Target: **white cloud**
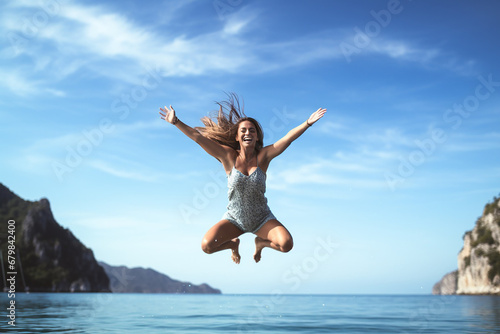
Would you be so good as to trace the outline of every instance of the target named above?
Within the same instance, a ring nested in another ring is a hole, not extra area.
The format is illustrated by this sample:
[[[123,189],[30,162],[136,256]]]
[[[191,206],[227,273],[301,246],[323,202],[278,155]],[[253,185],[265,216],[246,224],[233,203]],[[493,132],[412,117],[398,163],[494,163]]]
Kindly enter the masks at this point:
[[[71,225],[80,228],[78,229],[84,228],[90,232],[98,230],[117,229],[117,228],[132,229],[139,226],[142,228],[147,228],[157,230],[162,230],[170,227],[166,221],[166,216],[165,212],[161,210],[155,211],[148,207],[142,207],[139,205],[134,207],[123,207],[120,213],[117,214],[111,210],[97,213],[93,212],[70,212],[65,218],[65,220],[71,222]]]
[[[62,97],[66,96],[66,92],[60,90],[48,88],[47,87],[46,92],[57,97]]]
[[[199,31],[186,35],[186,31],[177,32],[169,30],[168,23],[161,34],[150,26],[144,26],[103,6],[87,6],[72,2],[61,5],[60,10],[47,21],[28,42],[26,47],[22,48],[22,54],[31,59],[40,75],[45,75],[39,82],[32,83],[33,73],[28,70],[13,72],[12,77],[6,84],[14,93],[18,93],[21,86],[30,88],[30,93],[39,88],[54,84],[82,69],[90,70],[97,75],[131,83],[138,83],[145,67],[160,68],[162,76],[194,76],[212,73],[250,73],[271,71],[304,64],[329,57],[340,57],[339,53],[332,38],[335,34],[324,34],[300,37],[292,41],[273,43],[245,39],[244,32],[250,31],[258,26],[258,16],[255,11],[246,7],[231,15],[217,31]],[[2,24],[12,32],[23,34],[22,27],[11,19]],[[3,16],[14,17],[18,14],[15,7]],[[22,86],[24,82],[32,82],[30,86]],[[14,77],[18,80],[22,84],[16,84]],[[36,10],[36,5],[30,9]]]
[[[418,63],[424,67],[433,70],[447,70],[463,76],[468,76],[477,75],[476,64],[474,60],[464,60],[456,54],[452,52],[433,47],[429,48],[421,46],[406,41],[402,41],[380,38],[378,38],[371,41],[368,47],[364,51],[368,53],[376,53],[388,56],[388,57],[399,60]]]
[[[409,146],[413,145],[413,141],[408,136],[404,134],[402,130],[396,127],[391,127],[381,128],[374,125],[352,120],[346,120],[342,121],[326,121],[319,123],[315,130],[321,132],[326,135],[353,143],[360,146],[367,145],[376,148],[389,148]]]
[[[136,168],[133,164],[129,164],[129,169],[124,168],[120,168],[113,166],[107,161],[99,160],[94,159],[87,162],[87,165],[93,168],[116,177],[133,180],[149,182],[153,182],[159,179],[159,175],[155,175],[150,172],[146,171],[141,171]]]
[[[496,132],[488,132],[490,133],[476,134],[453,134],[453,137],[448,140],[444,145],[444,149],[451,152],[463,153],[468,152],[474,152],[492,150],[500,150],[500,133]]]
[[[54,175],[53,164],[57,163],[66,165],[72,169],[86,166],[117,177],[148,182],[152,182],[166,176],[164,174],[152,172],[147,167],[129,160],[110,155],[109,152],[119,152],[123,156],[134,155],[133,151],[121,151],[108,142],[113,138],[130,138],[135,136],[141,138],[149,135],[155,130],[168,131],[169,127],[156,119],[147,123],[142,121],[128,124],[122,123],[113,124],[113,131],[105,133],[100,132],[101,137],[99,137],[97,127],[87,128],[83,131],[75,132],[52,137],[38,139],[20,151],[15,153],[16,155],[9,157],[9,163],[27,172],[42,175]],[[79,148],[85,142],[85,147],[89,147],[90,153],[80,154]],[[128,166],[128,168],[118,168],[113,165]],[[84,131],[91,133],[85,136]],[[51,92],[57,96],[59,92]],[[66,162],[71,159],[71,165]],[[104,142],[106,146],[101,147]]]
[[[270,169],[269,178],[270,176],[269,187],[272,189],[288,189],[302,185],[310,185],[317,190],[316,194],[322,193],[321,188],[328,194],[333,186],[337,192],[347,189],[379,189],[388,187],[382,175],[384,170],[392,159],[392,154],[379,154],[366,151],[362,151],[355,153],[346,153],[339,151],[329,158],[317,159],[311,162],[300,164],[294,163],[282,168],[278,171]]]
[[[42,80],[35,80],[28,78],[28,75],[23,71],[16,69],[11,69],[5,68],[0,66],[0,77],[2,77],[2,80],[0,80],[0,87],[4,87],[17,94],[23,97],[35,93],[39,90],[42,85]]]
[[[340,48],[342,33],[340,29],[318,32],[305,36],[299,36],[292,40],[271,42],[248,37],[247,33],[259,28],[259,16],[255,6],[243,6],[225,20],[223,24],[216,25],[218,30],[202,31],[177,30],[172,17],[164,22],[164,26],[144,25],[104,5],[92,6],[70,1],[47,14],[47,20],[37,28],[35,33],[27,39],[26,44],[14,58],[3,55],[15,64],[22,54],[25,63],[30,58],[33,65],[15,69],[10,66],[1,66],[0,70],[7,79],[0,85],[17,94],[22,95],[47,92],[46,88],[62,93],[63,89],[55,87],[65,78],[83,69],[98,77],[106,77],[112,80],[132,84],[140,84],[146,67],[158,69],[163,77],[180,76],[196,76],[217,73],[258,73],[281,70],[326,59],[338,59],[345,62],[344,56]],[[473,72],[474,61],[465,62],[450,54],[437,49],[424,49],[407,42],[391,40],[377,37],[361,52],[383,54],[391,58],[420,63],[429,68],[446,68],[463,74]],[[8,31],[22,36],[26,27],[19,23],[19,17],[25,17],[19,11],[29,9],[31,14],[44,10],[38,5],[26,1],[21,4],[5,6],[0,25]],[[183,5],[172,8],[176,12],[182,11]]]
[[[408,161],[410,153],[422,150],[416,145],[416,140],[426,140],[433,128],[432,124],[419,135],[410,135],[397,128],[384,128],[352,120],[343,119],[318,123],[313,130],[319,132],[321,136],[329,136],[346,141],[335,146],[334,151],[326,152],[322,158],[309,162],[292,162],[277,170],[271,168],[269,174],[270,180],[269,185],[270,189],[302,190],[310,186],[315,189],[314,195],[335,196],[347,190],[386,190],[390,189],[385,177],[389,172],[398,176],[401,160]],[[496,132],[474,135],[456,134],[443,144],[437,144],[431,153],[425,152],[424,166],[445,160],[451,164],[459,158],[454,153],[474,152],[500,149],[500,135]],[[420,187],[436,182],[443,183],[442,175],[418,164],[413,166],[414,170],[410,176],[406,175],[402,176],[405,181],[405,186]]]
[[[254,11],[250,11],[248,7],[244,7],[237,12],[230,15],[226,20],[223,29],[224,33],[231,35],[236,35],[242,33],[251,23],[257,19],[258,13]]]
[[[145,121],[140,121],[133,123],[119,123],[114,125],[113,134],[116,135],[125,135],[127,136],[139,131],[143,131],[143,133],[148,133],[151,131],[155,130],[168,131],[168,129],[171,129],[165,121],[161,121],[158,116],[158,118],[152,121],[144,122]]]
[[[97,217],[80,219],[73,222],[73,225],[83,226],[83,227],[94,230],[101,230],[123,228],[132,228],[137,226],[138,222],[136,219],[128,217],[117,217],[114,216],[110,217]]]
[[[63,164],[69,153],[69,148],[73,146],[77,143],[82,140],[81,134],[75,133],[57,136],[52,138],[43,138],[35,141],[23,148],[15,152],[11,152],[11,156],[9,156],[8,163],[14,168],[30,174],[47,176],[52,177],[56,176],[52,165],[57,162]]]

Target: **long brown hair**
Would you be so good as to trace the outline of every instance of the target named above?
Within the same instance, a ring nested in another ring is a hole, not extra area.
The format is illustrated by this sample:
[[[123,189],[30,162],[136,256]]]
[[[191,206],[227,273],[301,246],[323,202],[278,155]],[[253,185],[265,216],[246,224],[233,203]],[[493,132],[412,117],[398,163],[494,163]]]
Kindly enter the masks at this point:
[[[240,104],[238,97],[235,93],[229,93],[226,101],[216,102],[219,107],[218,111],[214,112],[209,116],[204,116],[201,120],[205,126],[194,128],[197,130],[204,136],[219,143],[220,144],[228,146],[236,150],[240,149],[239,143],[236,139],[239,124],[244,121],[249,121],[253,123],[257,132],[256,150],[259,151],[263,146],[263,131],[258,121],[251,117],[247,117],[244,113],[244,108]]]

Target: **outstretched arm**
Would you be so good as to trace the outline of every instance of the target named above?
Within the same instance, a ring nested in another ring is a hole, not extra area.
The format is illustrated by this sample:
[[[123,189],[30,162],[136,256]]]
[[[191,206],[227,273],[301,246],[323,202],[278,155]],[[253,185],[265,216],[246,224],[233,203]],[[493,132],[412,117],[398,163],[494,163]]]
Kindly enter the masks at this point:
[[[206,152],[214,157],[222,163],[225,167],[230,165],[230,153],[231,148],[222,145],[205,137],[199,132],[195,129],[187,125],[178,119],[172,106],[168,108],[165,106],[164,108],[160,108],[160,118],[176,126],[180,130],[187,136],[201,146]]]
[[[311,115],[308,120],[291,130],[282,138],[273,144],[265,147],[263,150],[264,158],[269,162],[274,158],[284,152],[287,147],[295,140],[300,136],[311,126],[324,116],[327,110],[324,108],[320,108]]]

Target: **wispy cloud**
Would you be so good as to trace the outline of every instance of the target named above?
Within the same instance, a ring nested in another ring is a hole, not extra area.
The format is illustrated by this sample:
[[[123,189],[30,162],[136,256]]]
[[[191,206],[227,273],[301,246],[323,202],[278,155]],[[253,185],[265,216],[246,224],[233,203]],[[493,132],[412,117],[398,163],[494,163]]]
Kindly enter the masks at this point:
[[[146,122],[144,121],[140,121],[132,123],[121,123],[113,125],[113,130],[112,135],[126,135],[124,136],[132,135],[138,132],[145,134],[155,130],[168,131],[170,127],[166,126],[165,122],[155,119],[156,120]]]
[[[254,10],[249,7],[242,6],[241,9],[234,13],[229,16],[228,17],[223,27],[223,32],[229,35],[236,35],[240,34],[244,32],[246,28],[251,28],[251,24],[256,21],[259,15],[258,11]]]
[[[93,159],[93,160],[88,161],[87,165],[93,168],[116,177],[132,180],[149,182],[153,182],[159,179],[159,175],[155,175],[150,172],[142,171],[136,168],[129,165],[130,168],[119,168],[106,161]]]
[[[473,152],[493,150],[500,150],[500,132],[487,132],[489,133],[477,134],[465,134],[463,133],[454,135],[448,142],[444,147],[445,150],[452,152]]]
[[[157,173],[153,173],[144,166],[109,154],[111,152],[120,152],[124,156],[133,155],[133,151],[128,152],[121,150],[110,143],[111,139],[126,138],[141,138],[150,136],[155,130],[168,131],[169,127],[157,120],[147,122],[141,121],[133,123],[117,123],[112,125],[112,131],[105,133],[100,132],[96,134],[97,129],[91,128],[82,131],[66,133],[57,136],[38,139],[9,158],[9,162],[30,173],[47,175],[54,172],[51,166],[55,162],[67,165],[66,159],[71,159],[71,170],[77,164],[83,164],[111,175],[118,177],[151,182],[163,176]],[[90,155],[78,153],[81,144],[91,150]],[[129,166],[128,169],[114,167],[115,162],[121,166]],[[105,143],[104,148],[100,145]],[[121,146],[121,141],[117,144]],[[96,138],[88,138],[93,136]]]
[[[121,228],[130,228],[136,226],[138,220],[128,217],[92,217],[94,218],[89,218],[77,220],[73,220],[73,224],[85,227],[90,229],[97,230],[103,230]]]
[[[374,40],[362,51],[369,54],[375,53],[386,56],[393,59],[420,64],[423,67],[432,70],[446,70],[462,76],[470,76],[477,75],[478,71],[476,67],[476,62],[472,59],[464,59],[460,56],[452,51],[441,49],[437,47],[428,47],[405,41],[389,39],[380,37]]]
[[[250,6],[243,6],[220,26],[219,30],[207,31],[177,32],[169,28],[170,20],[166,21],[162,34],[152,25],[146,26],[103,5],[86,5],[75,2],[68,2],[61,5],[36,32],[29,40],[29,47],[22,49],[22,55],[32,60],[36,74],[26,67],[14,69],[4,66],[0,67],[4,79],[2,85],[18,95],[46,92],[59,96],[66,94],[62,88],[55,87],[61,80],[84,69],[97,75],[137,85],[147,66],[159,69],[162,76],[195,76],[213,73],[249,73],[273,71],[299,66],[326,59],[344,59],[338,46],[342,40],[340,31],[324,31],[286,41],[269,43],[264,40],[248,39],[248,34],[259,27],[258,8]],[[442,66],[445,58],[444,66],[454,71],[470,72],[474,64],[456,60],[441,50],[420,48],[409,43],[378,38],[362,51],[383,54],[395,59],[416,62],[432,67]],[[2,27],[8,31],[22,36],[24,27],[15,18],[20,16],[19,10],[42,10],[35,4],[23,2],[17,5],[4,6]],[[181,11],[183,6],[176,6],[175,11]]]
[[[308,163],[291,165],[287,168],[283,168],[278,171],[272,169],[269,173],[269,189],[289,190],[302,185],[306,185],[314,188],[316,195],[324,193],[329,195],[350,189],[379,189],[386,188],[385,180],[381,177],[383,170],[381,167],[382,161],[368,158],[359,154],[356,160],[353,155],[349,160],[336,158],[324,159]]]
[[[407,147],[413,145],[413,142],[408,135],[404,134],[403,130],[397,127],[391,126],[382,127],[353,120],[345,120],[341,121],[325,121],[319,124],[314,130],[320,132],[324,135],[330,136],[338,139],[352,143],[361,147],[366,146],[382,148]]]
[[[410,154],[421,150],[417,144],[417,140],[427,140],[433,128],[432,123],[419,134],[407,133],[398,128],[381,127],[353,120],[339,120],[333,121],[325,121],[318,124],[313,130],[317,132],[322,136],[329,136],[345,142],[338,145],[330,151],[325,151],[321,158],[316,159],[310,162],[292,163],[278,170],[270,169],[269,174],[270,178],[269,187],[273,189],[282,189],[293,190],[309,184],[319,191],[315,193],[329,195],[347,190],[389,190],[385,176],[387,172],[397,172],[402,160],[407,160]],[[444,143],[435,146],[431,153],[425,152],[424,164],[429,164],[439,161],[450,161],[461,160],[456,154],[500,149],[500,135],[497,131],[483,134],[455,134]],[[405,178],[412,187],[421,187],[433,182],[446,183],[442,178],[439,171],[433,172],[422,170],[414,166],[415,173]],[[422,175],[425,172],[425,181],[422,181]],[[336,189],[330,192],[327,189]]]
[[[386,188],[386,184],[382,174],[397,158],[400,148],[380,146],[377,140],[383,141],[383,138],[373,139],[363,138],[357,134],[348,139],[353,141],[352,148],[348,149],[345,145],[338,145],[342,148],[331,151],[325,151],[321,158],[316,158],[309,162],[299,163],[295,162],[283,167],[278,171],[271,169],[270,174],[270,187],[276,189],[289,189],[306,184],[311,184],[317,189],[329,189],[333,186],[338,192],[347,189],[379,189]]]
[[[64,162],[64,156],[67,152],[67,148],[80,140],[81,138],[79,134],[74,133],[48,138],[39,139],[35,141],[21,150],[18,151],[9,157],[8,163],[28,173],[38,175],[44,175],[46,176],[52,174],[51,163],[58,159]]]
[[[40,88],[41,82],[37,80],[37,81],[30,80],[25,72],[17,69],[9,69],[4,67],[0,67],[0,76],[3,78],[0,81],[0,86],[9,90],[21,96],[26,96],[30,94],[36,93]]]

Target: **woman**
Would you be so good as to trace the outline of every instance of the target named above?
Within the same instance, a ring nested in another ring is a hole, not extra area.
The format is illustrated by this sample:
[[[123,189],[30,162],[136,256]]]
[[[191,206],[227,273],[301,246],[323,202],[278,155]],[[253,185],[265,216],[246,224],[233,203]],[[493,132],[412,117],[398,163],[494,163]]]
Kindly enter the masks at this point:
[[[326,109],[320,108],[315,112],[304,122],[290,131],[282,138],[272,145],[263,147],[263,133],[259,123],[255,119],[248,117],[242,117],[237,97],[233,93],[227,101],[219,103],[220,109],[217,116],[217,123],[208,117],[202,119],[205,127],[192,128],[179,120],[172,106],[160,108],[161,118],[177,127],[186,135],[197,143],[208,153],[222,163],[228,178],[229,198],[228,211],[224,214],[223,219],[213,226],[205,235],[202,241],[202,250],[209,254],[227,249],[232,251],[232,259],[237,265],[240,261],[240,255],[238,250],[240,241],[238,237],[244,233],[250,232],[256,235],[255,241],[256,247],[254,258],[256,262],[260,262],[262,249],[268,247],[283,252],[289,252],[293,246],[293,239],[289,232],[276,218],[269,209],[265,195],[266,172],[272,159],[279,155],[296,139],[325,114]]]

